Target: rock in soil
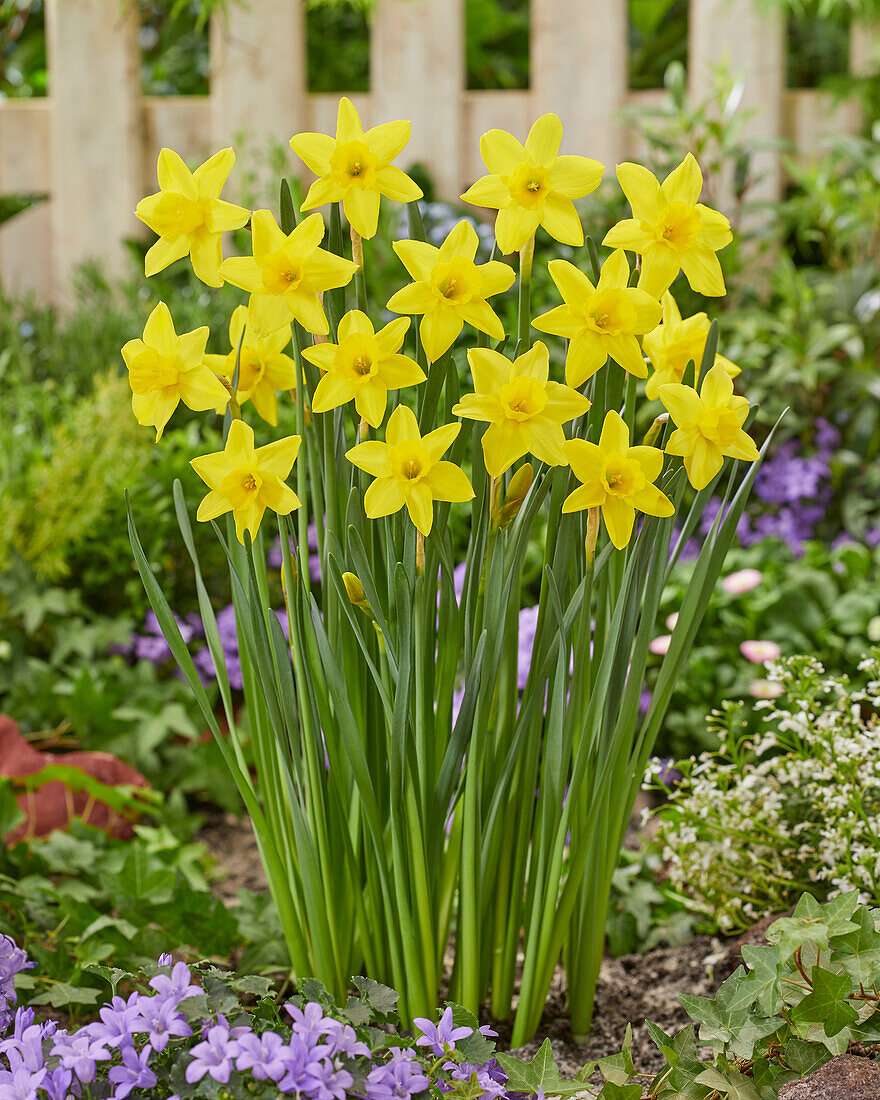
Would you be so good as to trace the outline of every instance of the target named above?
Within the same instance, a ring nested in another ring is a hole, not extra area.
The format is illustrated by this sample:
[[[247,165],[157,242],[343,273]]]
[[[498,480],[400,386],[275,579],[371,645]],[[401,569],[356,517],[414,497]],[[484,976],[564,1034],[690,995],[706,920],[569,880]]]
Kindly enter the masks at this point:
[[[867,1058],[846,1054],[835,1057],[803,1080],[783,1085],[779,1091],[779,1100],[876,1100],[880,1095],[880,1065]]]

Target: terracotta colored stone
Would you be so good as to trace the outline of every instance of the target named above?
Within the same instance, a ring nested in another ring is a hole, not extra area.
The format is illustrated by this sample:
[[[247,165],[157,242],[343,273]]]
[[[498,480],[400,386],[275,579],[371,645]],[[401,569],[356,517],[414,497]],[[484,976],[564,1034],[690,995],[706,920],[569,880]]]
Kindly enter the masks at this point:
[[[880,1065],[868,1058],[845,1054],[836,1057],[802,1080],[783,1085],[779,1091],[779,1100],[877,1100],[880,1095]]]
[[[66,828],[73,818],[77,817],[106,830],[113,837],[126,838],[132,836],[132,823],[103,802],[92,800],[87,792],[74,792],[59,781],[51,781],[35,791],[20,794],[16,800],[26,819],[3,839],[9,844],[24,838],[45,836],[57,828]],[[78,768],[107,786],[126,785],[143,788],[150,786],[143,775],[111,754],[102,752],[69,752],[56,754],[38,751],[22,736],[15,722],[7,716],[0,714],[0,776],[15,778],[37,774],[49,765],[58,764]]]

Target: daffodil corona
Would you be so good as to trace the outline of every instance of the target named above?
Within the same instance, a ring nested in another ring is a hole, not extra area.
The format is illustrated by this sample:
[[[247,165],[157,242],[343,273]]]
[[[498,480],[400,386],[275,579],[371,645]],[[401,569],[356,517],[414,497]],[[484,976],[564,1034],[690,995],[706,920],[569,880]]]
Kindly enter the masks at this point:
[[[630,268],[624,252],[619,248],[603,264],[597,286],[572,264],[564,260],[552,260],[547,267],[565,303],[534,320],[532,325],[541,331],[567,337],[570,341],[566,359],[566,381],[570,386],[579,387],[602,367],[609,355],[628,372],[638,377],[646,377],[647,369],[637,337],[656,327],[661,315],[660,303],[645,291],[628,286]]]
[[[364,131],[357,111],[349,99],[342,97],[338,106],[336,137],[315,133],[300,133],[290,140],[291,148],[319,178],[311,186],[302,207],[302,211],[311,210],[328,203],[342,201],[346,217],[357,233],[369,240],[377,231],[380,195],[405,203],[422,197],[422,189],[400,169],[390,163],[402,150],[410,139],[411,125],[408,121],[389,122]]]
[[[388,391],[425,382],[426,375],[415,361],[399,353],[410,324],[409,318],[397,318],[376,333],[370,319],[362,311],[354,310],[345,314],[338,325],[338,344],[320,343],[303,351],[305,358],[326,372],[317,384],[312,403],[312,412],[325,412],[354,399],[358,414],[373,427],[379,427],[385,415]]]
[[[211,490],[200,503],[197,513],[198,521],[209,521],[232,511],[238,540],[244,542],[244,532],[248,531],[252,540],[256,537],[266,507],[280,515],[287,515],[300,506],[299,498],[285,483],[299,452],[300,436],[290,436],[258,448],[254,448],[254,432],[243,420],[232,420],[224,450],[192,459],[190,465]]]
[[[711,323],[703,311],[683,320],[671,292],[667,292],[663,297],[662,304],[663,314],[661,323],[644,337],[643,345],[653,370],[645,385],[645,395],[650,400],[659,399],[659,389],[664,384],[681,382],[689,362],[693,361],[699,371]],[[713,365],[721,366],[732,378],[740,374],[740,369],[735,363],[717,353]]]
[[[480,153],[490,174],[478,180],[461,196],[463,200],[478,206],[499,210],[495,225],[496,240],[502,253],[507,254],[521,250],[541,225],[550,236],[563,243],[578,246],[584,243],[583,229],[572,200],[582,197],[597,189],[605,167],[597,161],[581,156],[558,156],[564,127],[556,114],[548,113],[534,121],[524,146],[512,135],[500,129],[489,130],[480,139]]]
[[[395,242],[393,248],[415,281],[395,293],[387,303],[387,308],[398,313],[422,314],[420,337],[428,359],[433,362],[440,358],[454,343],[466,322],[497,340],[505,338],[500,319],[485,299],[509,289],[515,278],[514,269],[498,260],[479,265],[474,263],[479,241],[476,232],[468,221],[462,220],[452,229],[439,249],[424,242],[409,240]]]
[[[733,381],[723,367],[716,365],[709,370],[703,380],[699,394],[692,388],[676,383],[662,385],[659,390],[660,398],[677,427],[668,440],[666,450],[669,454],[682,456],[689,481],[697,490],[706,487],[721,469],[725,456],[753,463],[760,457],[754,442],[742,428],[749,411],[748,399],[734,394]]]
[[[490,426],[481,437],[486,470],[491,477],[499,477],[516,461],[529,452],[552,467],[567,464],[562,425],[589,410],[591,403],[574,389],[549,380],[549,355],[545,344],[538,342],[530,350],[512,362],[501,354],[488,349],[472,349],[468,354],[476,392],[464,395],[452,409],[453,414],[473,420],[488,422]]]
[[[229,397],[227,389],[205,364],[205,352],[209,331],[207,326],[177,336],[168,306],[160,302],[147,319],[142,338],[128,341],[121,350],[129,373],[129,381],[133,392],[132,409],[139,424],[156,427],[156,441],[161,438],[165,426],[180,401],[196,412],[225,406]]]
[[[723,276],[716,253],[732,241],[729,219],[698,201],[703,185],[702,174],[695,158],[689,152],[683,162],[668,175],[662,185],[646,167],[627,162],[617,166],[618,180],[632,208],[633,218],[621,221],[606,234],[603,244],[640,253],[643,260],[638,286],[659,299],[682,269],[693,291],[709,296],[723,296],[726,292]]]
[[[352,464],[375,478],[364,495],[364,508],[368,517],[374,519],[395,513],[406,505],[411,520],[421,534],[427,537],[433,524],[433,501],[463,502],[471,499],[474,495],[470,482],[462,470],[452,462],[441,461],[441,457],[452,444],[460,431],[461,424],[447,424],[422,437],[414,414],[407,406],[399,405],[388,420],[385,442],[366,441],[347,451],[346,456]]]
[[[357,270],[356,264],[318,247],[326,231],[320,212],[307,217],[288,236],[282,232],[269,210],[257,210],[252,217],[252,257],[233,257],[222,262],[221,273],[225,280],[250,293],[249,325],[257,335],[266,336],[296,320],[310,333],[325,335],[330,331],[319,293],[346,285]]]
[[[240,305],[233,312],[229,328],[230,352],[225,355],[207,355],[204,362],[216,373],[232,381],[237,361],[239,361],[239,374],[236,396],[239,405],[251,400],[258,414],[269,424],[277,426],[277,391],[294,390],[296,385],[296,371],[294,361],[283,351],[291,341],[290,327],[286,326],[266,336],[256,336],[247,321],[248,311],[246,306]]]
[[[654,483],[662,471],[664,453],[655,447],[630,446],[629,431],[621,416],[612,409],[606,414],[598,445],[580,439],[566,440],[565,451],[574,474],[582,484],[567,497],[562,506],[563,513],[600,508],[611,541],[618,550],[627,545],[632,535],[636,510],[653,516],[664,517],[672,516],[675,510],[671,501]]]
[[[249,221],[250,211],[220,199],[219,195],[235,162],[235,154],[231,148],[220,150],[192,173],[174,150],[163,148],[159,154],[157,172],[160,191],[141,200],[136,207],[136,216],[160,237],[147,252],[144,271],[148,277],[159,272],[177,260],[190,255],[196,276],[210,286],[219,287],[223,283],[218,269],[222,260],[221,237],[223,232],[241,228]]]

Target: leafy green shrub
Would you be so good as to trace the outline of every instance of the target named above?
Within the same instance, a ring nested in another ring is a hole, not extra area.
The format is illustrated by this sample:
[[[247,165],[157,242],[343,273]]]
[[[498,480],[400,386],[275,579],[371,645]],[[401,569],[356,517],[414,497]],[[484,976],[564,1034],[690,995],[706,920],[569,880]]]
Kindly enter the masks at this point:
[[[786,910],[805,890],[825,899],[855,889],[866,903],[880,900],[880,760],[877,711],[880,706],[880,649],[857,665],[865,686],[856,687],[844,676],[829,676],[816,657],[794,657],[772,668],[767,677],[778,697],[758,704],[763,710],[763,729],[757,739],[743,735],[742,707],[729,703],[711,717],[721,741],[721,750],[678,765],[684,775],[659,813],[658,843],[662,846],[669,882],[699,912],[711,917],[725,932],[743,928],[766,915]]]

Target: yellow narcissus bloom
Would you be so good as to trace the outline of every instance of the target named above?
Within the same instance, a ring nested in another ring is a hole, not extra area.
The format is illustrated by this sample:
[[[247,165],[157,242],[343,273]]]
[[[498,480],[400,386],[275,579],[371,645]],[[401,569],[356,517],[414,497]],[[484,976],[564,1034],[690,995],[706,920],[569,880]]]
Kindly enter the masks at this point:
[[[699,394],[693,389],[677,383],[660,386],[660,398],[677,427],[670,437],[666,447],[667,453],[683,457],[689,481],[698,490],[704,488],[722,468],[724,456],[750,462],[755,461],[760,457],[754,442],[742,428],[749,411],[747,398],[734,395],[732,378],[722,367],[715,365],[704,376]]]
[[[325,234],[323,218],[318,212],[303,220],[290,234],[285,236],[269,210],[257,210],[252,217],[252,257],[231,257],[221,264],[221,274],[225,280],[250,293],[249,325],[257,335],[266,336],[296,320],[308,331],[314,334],[326,335],[330,330],[318,293],[346,285],[357,270],[356,264],[318,247]]]
[[[129,381],[133,392],[132,403],[133,412],[139,424],[157,428],[156,441],[160,439],[166,424],[180,401],[196,412],[225,406],[230,396],[224,385],[205,364],[205,352],[209,331],[207,326],[177,336],[168,306],[160,302],[147,319],[142,338],[128,341],[121,350],[129,375]]]
[[[647,369],[636,337],[653,329],[661,319],[660,303],[643,290],[628,287],[630,268],[624,252],[618,248],[603,264],[597,286],[572,264],[564,260],[552,260],[548,269],[565,303],[536,318],[531,324],[539,330],[568,338],[570,342],[566,358],[566,380],[569,386],[579,387],[602,367],[609,355],[623,368],[637,377],[647,377]]]
[[[427,243],[409,240],[395,242],[393,248],[415,281],[395,293],[387,303],[387,308],[398,313],[424,314],[419,330],[422,343],[429,361],[436,361],[452,346],[466,322],[498,341],[504,338],[503,324],[485,299],[509,289],[515,278],[514,269],[498,260],[479,265],[474,262],[480,240],[469,221],[462,220],[450,232],[439,249]]]
[[[322,343],[303,350],[303,357],[326,372],[317,384],[312,403],[312,413],[323,413],[354,399],[358,414],[373,427],[379,427],[385,415],[388,391],[425,382],[426,375],[414,360],[398,353],[410,324],[409,318],[397,318],[376,333],[370,319],[360,310],[351,310],[343,316],[338,327],[338,344]]]
[[[667,496],[653,484],[662,471],[664,454],[657,448],[644,446],[630,446],[628,428],[619,414],[611,409],[606,415],[598,445],[579,439],[568,440],[565,444],[566,455],[573,471],[582,484],[567,497],[561,510],[565,513],[600,507],[611,542],[618,549],[625,547],[631,538],[636,510],[653,516],[666,517],[674,515],[674,506]]]
[[[530,350],[512,362],[501,354],[488,349],[472,349],[468,354],[476,392],[463,395],[452,409],[453,414],[473,420],[489,422],[490,426],[481,437],[486,469],[491,477],[499,477],[518,459],[529,452],[552,467],[567,464],[562,425],[589,410],[591,403],[574,389],[549,380],[549,355],[545,344],[538,342]]]
[[[141,200],[136,207],[136,216],[160,237],[148,251],[145,260],[145,274],[150,277],[189,253],[196,276],[209,286],[220,287],[223,281],[219,273],[219,266],[222,260],[221,239],[222,232],[242,228],[251,216],[248,210],[220,199],[219,195],[235,162],[235,155],[231,148],[220,150],[192,173],[177,153],[164,147],[159,154],[157,172],[160,191]]]
[[[433,524],[433,501],[462,502],[472,499],[474,495],[469,479],[457,465],[440,459],[456,438],[461,428],[460,424],[447,424],[421,437],[415,415],[408,407],[399,404],[389,419],[386,431],[386,441],[365,441],[346,452],[346,457],[357,467],[375,478],[367,490],[364,499],[365,512],[369,518],[374,519],[395,513],[406,505],[411,520],[421,534],[427,537]]]
[[[583,228],[572,200],[585,196],[598,188],[605,167],[597,161],[581,156],[558,156],[564,127],[556,114],[548,113],[534,121],[524,147],[513,135],[495,128],[482,135],[480,143],[481,156],[490,174],[479,179],[461,196],[464,201],[499,211],[495,224],[495,236],[501,252],[505,254],[520,251],[541,225],[551,237],[563,243],[576,246],[584,244]]]
[[[190,465],[211,490],[200,503],[197,513],[198,521],[210,521],[232,510],[238,540],[243,543],[245,530],[254,540],[266,508],[285,516],[300,506],[299,498],[285,483],[297,456],[301,441],[300,436],[290,436],[255,449],[253,429],[243,421],[237,419],[232,421],[224,450],[192,459]]]
[[[727,292],[716,252],[731,243],[732,235],[728,218],[698,202],[703,183],[702,174],[695,158],[689,152],[683,162],[667,176],[662,185],[648,169],[633,163],[622,163],[616,168],[619,182],[632,208],[633,218],[621,221],[608,232],[602,244],[626,249],[642,254],[642,265],[638,286],[659,299],[682,269],[693,291],[709,296],[722,296]]]
[[[214,372],[232,381],[241,340],[238,383],[235,400],[241,405],[250,399],[261,418],[273,426],[277,425],[277,390],[294,390],[296,386],[296,371],[294,361],[283,352],[291,338],[290,328],[286,326],[267,336],[256,336],[247,322],[248,308],[240,304],[233,313],[229,328],[230,352],[225,355],[206,355],[205,362]]]
[[[376,233],[381,195],[400,202],[409,202],[422,197],[423,191],[403,171],[390,163],[402,150],[410,139],[411,125],[408,121],[392,121],[364,131],[357,111],[349,99],[342,97],[338,109],[336,137],[315,133],[300,133],[290,140],[291,148],[319,178],[312,185],[301,208],[304,212],[328,203],[342,201],[346,217],[355,231],[365,238],[372,238]]]
[[[677,305],[671,293],[667,291],[662,300],[663,316],[662,323],[644,337],[643,347],[654,370],[647,380],[645,388],[646,397],[651,400],[659,399],[659,387],[665,384],[681,382],[688,363],[693,360],[698,373],[701,363],[706,341],[710,328],[710,321],[705,313],[701,312],[683,320]],[[740,368],[722,355],[716,354],[713,365],[720,365],[732,378],[740,374]]]

